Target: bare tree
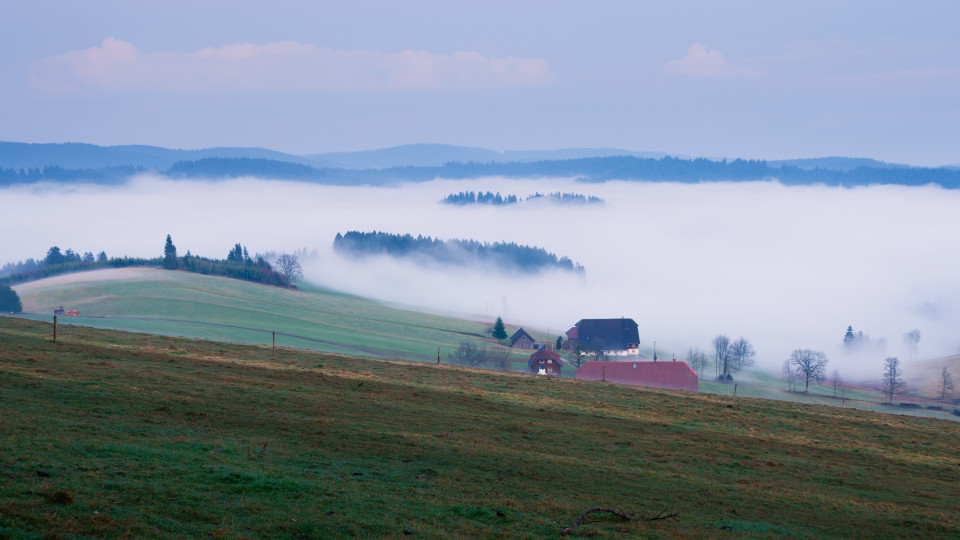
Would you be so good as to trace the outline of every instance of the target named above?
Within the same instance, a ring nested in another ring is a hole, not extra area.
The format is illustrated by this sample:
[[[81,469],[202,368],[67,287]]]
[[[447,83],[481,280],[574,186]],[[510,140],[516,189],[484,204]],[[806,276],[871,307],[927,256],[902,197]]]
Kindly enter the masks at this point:
[[[790,357],[790,362],[796,369],[798,374],[798,378],[804,380],[805,384],[805,391],[809,392],[809,385],[811,381],[820,382],[824,380],[825,371],[828,360],[823,352],[806,349],[802,350],[798,350],[793,351]]]
[[[729,350],[730,340],[728,336],[724,335],[717,335],[711,342],[714,349],[715,363],[717,379],[725,378],[729,371]]]
[[[281,254],[276,261],[277,272],[282,275],[289,282],[299,279],[303,279],[302,267],[300,264],[296,255],[288,254]]]
[[[902,378],[902,372],[899,361],[896,357],[885,358],[884,373],[881,386],[882,390],[888,397],[888,402],[892,403],[894,395],[899,392],[905,387],[905,383]]]
[[[464,366],[478,366],[482,361],[482,356],[479,352],[478,348],[475,344],[468,342],[460,342],[457,349],[453,352],[448,354],[448,359],[453,363]]]
[[[911,360],[915,357],[921,337],[920,331],[917,328],[903,334],[903,341],[907,348]]]
[[[782,371],[784,377],[788,382],[790,392],[795,390],[795,383],[798,379],[797,372],[793,367],[790,359],[786,359],[783,364]]]
[[[578,368],[586,361],[585,355],[578,340],[569,340],[567,343],[568,350],[570,351],[574,358],[569,362]]]
[[[947,397],[948,393],[952,393],[954,389],[954,386],[951,374],[947,366],[943,366],[939,379],[941,394],[941,401],[945,401]]]
[[[496,370],[509,370],[511,367],[510,356],[510,352],[509,348],[497,346],[492,348],[484,348],[480,350],[483,356],[483,363]]]
[[[702,373],[708,364],[709,362],[705,353],[698,348],[692,348],[687,351],[686,361],[690,366],[698,375],[698,377],[702,377]]]
[[[736,372],[753,363],[756,354],[751,342],[742,337],[731,343],[728,350],[729,356],[729,368],[731,372]]]
[[[830,382],[833,388],[833,397],[840,397],[843,387],[843,381],[837,369],[834,369],[832,373],[830,378]]]

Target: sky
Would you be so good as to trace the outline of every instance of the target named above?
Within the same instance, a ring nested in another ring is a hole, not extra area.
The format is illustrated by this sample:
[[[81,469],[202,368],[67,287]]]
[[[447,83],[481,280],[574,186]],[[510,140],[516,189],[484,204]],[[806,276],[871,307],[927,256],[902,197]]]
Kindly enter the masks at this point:
[[[661,1],[410,1],[141,1],[8,0],[0,3],[0,73],[0,140],[26,142],[85,142],[104,145],[145,144],[177,148],[254,146],[301,154],[369,149],[412,143],[440,143],[508,150],[609,147],[695,156],[778,159],[843,155],[930,167],[960,162],[960,31],[960,4],[950,1]]]
[[[880,377],[883,357],[897,356],[913,369],[901,336],[914,328],[922,332],[917,360],[960,353],[960,287],[955,274],[960,262],[960,191],[935,187],[875,186],[849,189],[823,186],[783,186],[776,182],[682,184],[637,182],[577,183],[569,179],[507,179],[437,180],[391,187],[331,186],[250,178],[225,181],[177,181],[146,175],[118,186],[33,184],[0,188],[0,230],[30,230],[4,238],[1,256],[11,261],[42,257],[50,245],[112,256],[160,257],[168,233],[179,251],[221,259],[239,241],[252,253],[316,251],[316,257],[302,257],[308,282],[405,306],[491,322],[500,315],[511,329],[521,326],[556,336],[583,318],[631,317],[639,324],[641,343],[647,348],[655,341],[662,357],[683,359],[692,346],[708,352],[713,336],[745,337],[757,347],[757,367],[776,374],[794,349],[822,350],[847,380],[874,380]],[[351,259],[332,251],[333,236],[352,230],[511,242],[540,247],[583,264],[585,276],[556,271],[529,275],[479,268],[426,266],[382,257]],[[526,197],[536,192],[575,192],[604,198],[601,205],[575,206],[529,203],[501,207],[440,205],[442,197],[465,190],[489,190]],[[885,343],[852,357],[841,352],[840,345],[847,326]]]

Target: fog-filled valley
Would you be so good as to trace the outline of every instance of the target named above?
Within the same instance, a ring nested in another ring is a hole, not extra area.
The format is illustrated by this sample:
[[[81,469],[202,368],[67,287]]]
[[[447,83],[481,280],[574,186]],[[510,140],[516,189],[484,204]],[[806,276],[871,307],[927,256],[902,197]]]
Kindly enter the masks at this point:
[[[881,186],[849,189],[817,186],[787,187],[775,182],[683,184],[622,182],[584,184],[566,179],[510,179],[440,180],[394,187],[344,187],[254,179],[207,182],[170,180],[144,175],[118,187],[42,184],[5,188],[0,194],[0,212],[6,231],[31,231],[6,235],[1,262],[43,257],[49,246],[140,257],[159,256],[166,233],[171,235],[180,253],[223,258],[236,241],[259,253],[307,250],[301,257],[307,281],[333,289],[430,310],[491,320],[500,314],[510,326],[527,326],[558,335],[582,318],[633,317],[639,325],[642,344],[681,358],[690,346],[708,350],[713,335],[745,336],[756,345],[758,367],[774,372],[795,348],[821,349],[847,377],[878,378],[884,356],[910,357],[901,337],[912,328],[922,331],[918,359],[958,353],[960,343],[954,331],[960,321],[960,286],[954,276],[960,242],[959,192],[933,187]],[[555,271],[525,274],[486,267],[462,268],[380,256],[354,258],[333,251],[334,235],[352,230],[373,231],[537,246],[583,264],[585,274]],[[489,191],[525,196],[538,192],[575,192],[604,199],[604,204],[570,206],[539,201],[507,206],[452,206],[439,203],[446,195],[466,190]],[[855,358],[842,354],[840,345],[847,326],[885,344]]]

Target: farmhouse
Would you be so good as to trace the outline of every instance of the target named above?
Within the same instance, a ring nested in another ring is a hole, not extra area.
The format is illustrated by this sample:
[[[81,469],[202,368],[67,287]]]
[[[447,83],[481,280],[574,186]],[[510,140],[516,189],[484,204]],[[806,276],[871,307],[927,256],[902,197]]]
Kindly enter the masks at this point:
[[[568,347],[579,347],[581,351],[599,351],[603,354],[616,356],[639,355],[639,345],[638,324],[631,318],[620,318],[618,319],[581,319],[576,325],[566,332],[568,340]]]
[[[684,362],[674,361],[668,362],[630,361],[590,361],[583,364],[575,373],[576,379],[595,380],[603,380],[616,383],[697,392],[698,388],[698,377],[695,371]]]
[[[543,374],[548,375],[561,376],[561,372],[563,361],[559,355],[548,346],[544,346],[531,355],[528,364],[529,372],[536,374]]]
[[[523,328],[520,328],[510,337],[511,347],[522,349],[532,349],[536,348],[534,338],[527,333]]]

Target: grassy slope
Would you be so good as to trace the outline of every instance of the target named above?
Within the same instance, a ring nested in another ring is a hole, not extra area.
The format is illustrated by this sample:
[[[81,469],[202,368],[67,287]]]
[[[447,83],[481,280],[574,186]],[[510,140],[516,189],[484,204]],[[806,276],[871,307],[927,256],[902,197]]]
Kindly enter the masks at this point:
[[[680,512],[679,521],[589,523],[573,536],[717,537],[729,526],[736,537],[956,537],[960,532],[960,463],[956,456],[960,435],[958,423],[756,399],[680,393],[424,364],[345,357],[319,352],[246,346],[66,326],[56,344],[50,342],[50,324],[0,317],[0,479],[0,538],[80,535],[175,537],[413,536],[418,537],[550,537],[590,506],[613,506],[637,513]]]
[[[439,346],[445,354],[456,348],[461,340],[489,346],[481,337],[488,324],[391,308],[370,300],[320,289],[298,291],[265,286],[239,280],[146,268],[132,268],[73,274],[25,284],[15,287],[23,300],[25,312],[50,313],[58,306],[79,310],[84,317],[76,319],[62,316],[61,321],[100,327],[258,344],[271,344],[271,334],[228,328],[170,322],[122,319],[117,317],[162,318],[209,322],[275,331],[317,339],[342,345],[336,346],[278,336],[278,344],[343,353],[376,355],[422,360],[435,359]],[[109,318],[92,319],[86,316]]]
[[[288,290],[232,279],[146,268],[125,268],[70,274],[16,286],[27,312],[50,313],[60,305],[81,311],[82,318],[61,317],[61,322],[107,328],[257,344],[271,344],[271,334],[229,328],[161,321],[114,318],[98,319],[85,316],[171,318],[273,330],[323,340],[331,343],[320,343],[278,336],[278,344],[345,354],[363,354],[433,361],[440,346],[444,359],[462,341],[470,341],[480,346],[493,346],[492,342],[479,337],[489,326],[478,322],[393,308],[370,300],[307,286],[301,291]],[[788,391],[786,380],[762,374],[744,372],[737,376],[738,395],[820,404],[840,405],[841,401],[832,397],[832,389],[813,385],[809,394]],[[880,392],[865,388],[845,390],[846,406],[877,411],[952,419],[952,405],[941,411],[892,407],[880,404],[887,399]],[[722,394],[732,394],[733,386],[704,379],[700,383],[700,391]],[[514,369],[525,369],[528,353],[514,352]],[[548,340],[546,336],[527,328],[537,339]],[[574,369],[569,365],[563,375],[573,377]],[[36,319],[50,320],[44,315]]]

